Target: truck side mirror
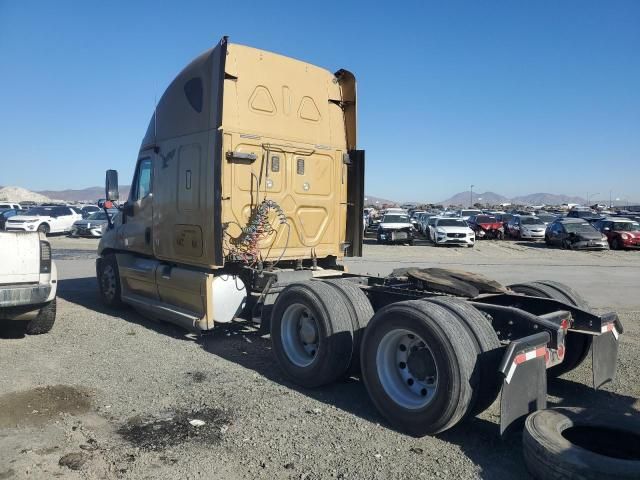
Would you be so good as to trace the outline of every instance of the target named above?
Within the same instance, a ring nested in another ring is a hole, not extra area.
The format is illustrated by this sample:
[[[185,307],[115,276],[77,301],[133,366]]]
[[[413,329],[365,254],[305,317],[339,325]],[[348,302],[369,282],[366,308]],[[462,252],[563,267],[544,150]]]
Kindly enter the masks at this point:
[[[113,201],[119,200],[118,179],[118,174],[116,170],[107,170],[106,173],[105,188],[105,192],[106,200]]]

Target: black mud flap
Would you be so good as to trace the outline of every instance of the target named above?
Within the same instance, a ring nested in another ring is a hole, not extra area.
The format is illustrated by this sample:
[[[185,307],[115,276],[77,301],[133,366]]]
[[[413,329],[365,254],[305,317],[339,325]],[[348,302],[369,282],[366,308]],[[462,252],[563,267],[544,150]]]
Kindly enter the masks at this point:
[[[500,434],[503,435],[512,424],[533,411],[546,408],[546,397],[547,393],[546,372],[547,346],[550,340],[550,335],[546,332],[542,332],[513,341],[507,348],[500,365],[499,370],[504,377],[501,394],[500,413]]]
[[[618,341],[620,332],[616,323],[613,322],[602,325],[602,333],[594,337],[592,343],[592,362],[593,384],[595,390],[614,379],[616,370],[619,340]]]
[[[365,165],[365,159],[364,150],[351,150],[348,155],[347,194],[347,217],[345,251],[345,256],[350,257],[362,257],[363,231],[364,185]]]

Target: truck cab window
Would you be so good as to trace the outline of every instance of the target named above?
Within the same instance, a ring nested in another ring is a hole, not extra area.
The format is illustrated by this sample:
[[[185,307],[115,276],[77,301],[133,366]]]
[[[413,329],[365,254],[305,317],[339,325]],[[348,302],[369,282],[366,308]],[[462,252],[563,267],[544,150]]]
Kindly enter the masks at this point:
[[[138,167],[135,199],[139,200],[147,196],[151,191],[151,176],[152,166],[150,157],[145,159],[141,160]]]

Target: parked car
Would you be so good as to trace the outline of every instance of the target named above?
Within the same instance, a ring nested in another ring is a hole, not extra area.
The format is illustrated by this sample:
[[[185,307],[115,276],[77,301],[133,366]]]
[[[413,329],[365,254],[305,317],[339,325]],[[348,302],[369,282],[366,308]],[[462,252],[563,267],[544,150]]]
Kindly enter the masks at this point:
[[[430,217],[427,221],[427,223],[425,229],[425,234],[429,239],[431,241],[435,243],[435,225],[438,219],[441,218],[448,218],[450,217],[446,217],[434,216],[435,217]]]
[[[0,210],[20,210],[22,209],[21,205],[17,203],[1,202],[0,203]]]
[[[437,217],[434,223],[433,229],[434,235],[433,241],[436,246],[445,245],[453,245],[473,247],[475,243],[475,234],[464,219],[460,218],[451,218]]]
[[[469,226],[474,232],[477,239],[485,238],[488,239],[504,239],[504,230],[502,222],[498,221],[495,216],[486,215],[477,215],[471,216],[467,222]]]
[[[98,212],[103,210],[98,206],[96,205],[85,205],[80,208],[83,218],[87,218],[93,213]]]
[[[428,227],[428,222],[429,218],[436,216],[437,216],[437,214],[428,212],[424,212],[419,215],[417,228],[419,232],[426,236],[430,235],[429,234]]]
[[[611,248],[615,250],[622,249],[640,249],[640,222],[626,218],[606,218],[595,223],[593,226],[605,235]]]
[[[14,209],[0,209],[0,230],[4,230],[7,219],[16,215],[17,215],[17,211]]]
[[[542,220],[534,216],[527,216],[515,215],[508,223],[508,233],[512,238],[520,239],[541,240],[545,238],[545,230],[546,226]]]
[[[547,212],[541,211],[537,213],[534,215],[545,223],[545,225],[548,225],[556,220],[558,217],[554,215]]]
[[[105,227],[108,223],[107,214],[111,219],[119,210],[108,210],[108,212],[98,211],[91,214],[85,219],[77,220],[73,225],[71,229],[70,236],[101,237]]]
[[[51,255],[51,247],[45,236],[41,233],[18,234],[14,232],[0,232],[0,321],[21,321],[25,322],[27,334],[39,334],[48,332],[54,325],[56,314],[57,271]]]
[[[69,207],[63,206],[43,206],[33,208],[27,211],[25,215],[17,215],[12,217],[6,221],[5,230],[37,231],[45,234],[52,233],[65,233],[70,231],[74,222],[78,220],[82,219],[82,215],[76,212]]]
[[[567,213],[566,218],[582,219],[587,221],[591,223],[594,223],[599,220],[603,218],[601,215],[594,211],[589,209],[576,209],[574,208]]]
[[[462,209],[457,212],[457,216],[461,218],[466,221],[467,220],[472,216],[475,215],[482,214],[482,211],[478,209]]]
[[[513,214],[507,213],[500,213],[495,215],[497,220],[501,222],[502,223],[504,232],[507,233],[507,225],[509,221],[513,218]]]
[[[410,220],[415,230],[418,230],[419,220],[419,216],[426,212],[417,210],[413,212],[412,211],[410,218]]]
[[[591,224],[587,221],[577,218],[566,218],[557,220],[548,226],[545,235],[545,241],[548,246],[558,246],[565,249],[609,249],[608,238],[600,232]]]
[[[414,234],[415,230],[408,215],[395,213],[387,213],[383,218],[378,227],[377,234],[377,243],[406,243],[412,246],[414,239]]]

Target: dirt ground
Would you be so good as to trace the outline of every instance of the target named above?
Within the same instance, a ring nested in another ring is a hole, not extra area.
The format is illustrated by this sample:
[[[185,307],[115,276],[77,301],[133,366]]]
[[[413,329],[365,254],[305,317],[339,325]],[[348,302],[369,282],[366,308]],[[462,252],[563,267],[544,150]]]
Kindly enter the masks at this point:
[[[498,479],[529,478],[523,462],[519,431],[502,440],[498,437],[498,405],[441,435],[416,439],[392,430],[376,411],[356,377],[325,388],[306,390],[286,382],[273,359],[268,336],[260,336],[252,326],[240,322],[200,337],[173,326],[149,320],[128,309],[109,312],[98,301],[94,267],[96,241],[53,237],[54,254],[60,275],[57,323],[48,335],[26,336],[18,324],[0,325],[0,480],[16,478],[239,479],[312,479],[477,478]],[[573,285],[598,311],[617,310],[626,329],[621,338],[617,379],[598,392],[589,388],[591,369],[585,364],[561,378],[549,382],[549,405],[583,406],[637,415],[640,409],[640,365],[640,252],[568,252],[523,242],[481,242],[473,249],[437,248],[420,241],[416,246],[379,246],[367,242],[363,258],[346,261],[350,271],[385,275],[396,266],[448,265],[487,274],[505,283],[549,277]]]

